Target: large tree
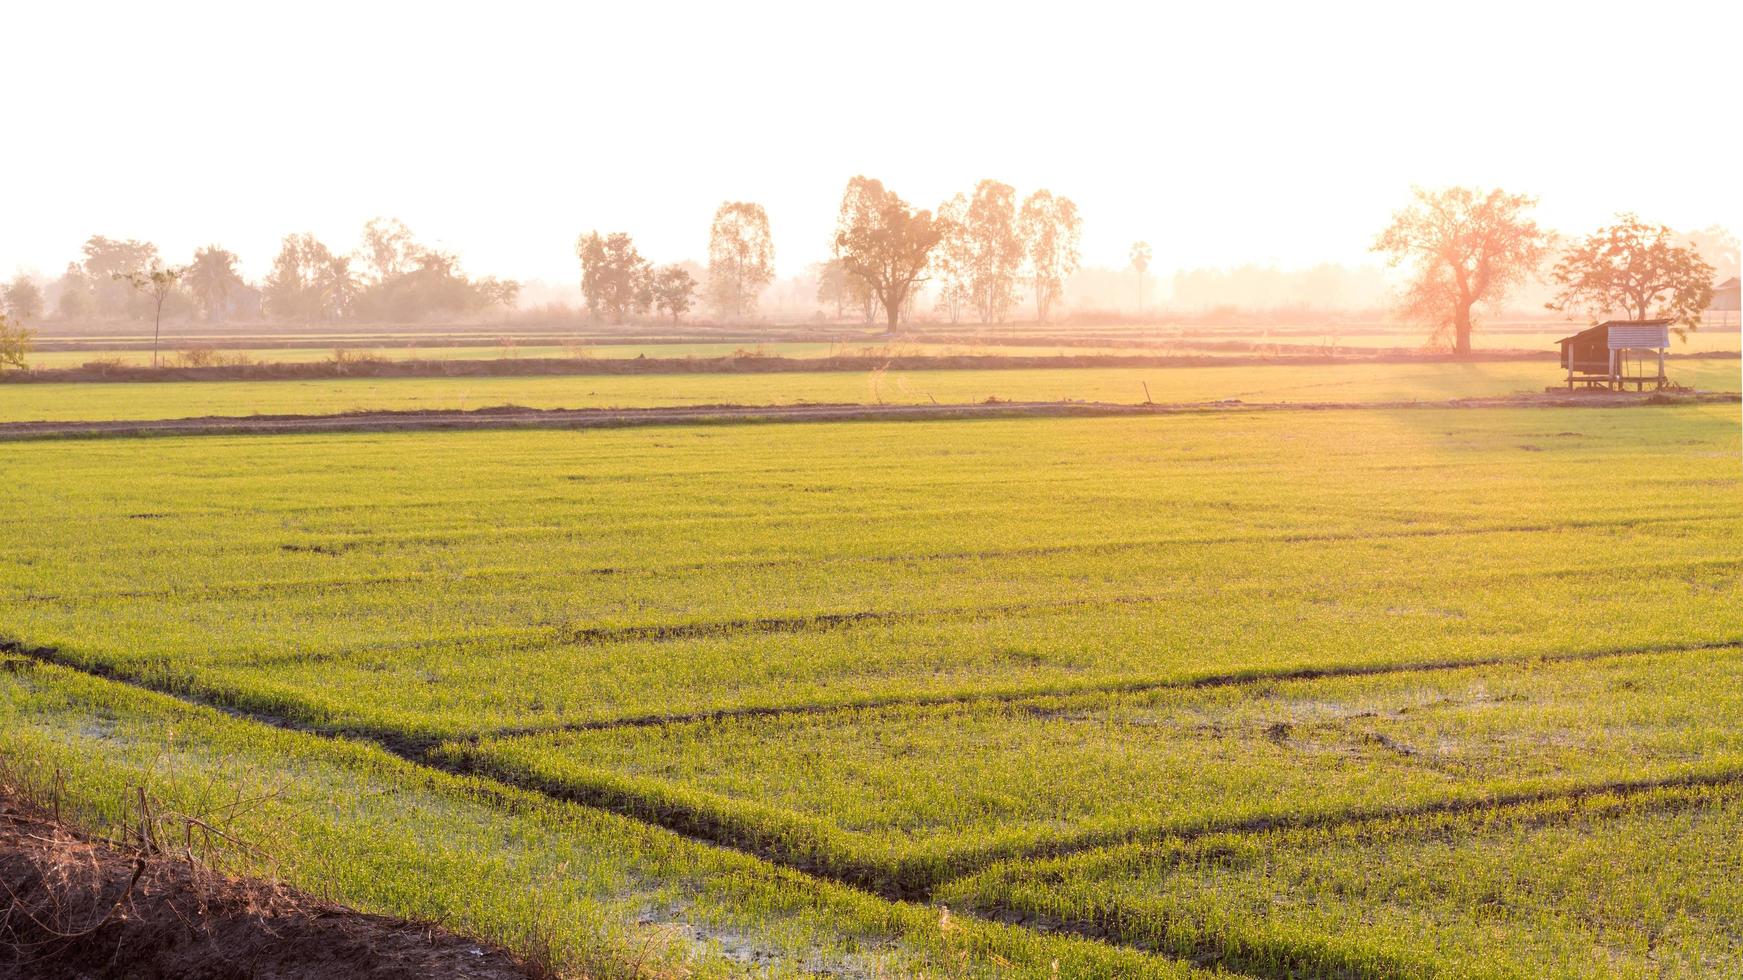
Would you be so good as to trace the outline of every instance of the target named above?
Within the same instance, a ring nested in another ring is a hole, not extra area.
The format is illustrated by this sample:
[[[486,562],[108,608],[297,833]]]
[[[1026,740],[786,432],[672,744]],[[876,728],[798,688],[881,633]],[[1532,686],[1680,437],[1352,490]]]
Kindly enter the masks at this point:
[[[505,311],[511,311],[518,305],[518,298],[522,287],[518,280],[502,279],[492,276],[487,276],[473,282],[474,297],[479,309],[488,310],[499,307]]]
[[[1498,304],[1514,286],[1535,275],[1547,252],[1551,238],[1528,214],[1537,201],[1527,196],[1462,187],[1433,191],[1416,188],[1414,202],[1394,215],[1393,222],[1377,239],[1372,249],[1389,255],[1391,265],[1409,264],[1412,274],[1401,311],[1405,317],[1429,324],[1437,341],[1450,340],[1457,355],[1470,354],[1475,306]]]
[[[93,314],[102,317],[119,317],[125,315],[143,315],[150,307],[149,303],[134,304],[140,294],[130,290],[128,283],[132,274],[162,266],[155,244],[133,240],[116,240],[95,234],[84,243],[82,269],[92,286]]]
[[[818,282],[816,298],[819,303],[835,306],[837,320],[843,316],[846,305],[857,298],[851,286],[860,281],[849,273],[838,258],[812,266]]]
[[[651,265],[638,251],[627,233],[617,232],[602,236],[596,231],[580,237],[577,243],[577,253],[582,269],[582,291],[593,317],[607,316],[613,323],[622,323],[627,316],[647,309],[652,301]]]
[[[912,209],[905,201],[876,180],[856,175],[847,185],[838,219],[833,249],[846,270],[865,284],[885,312],[889,332],[897,331],[901,315],[916,284],[923,281],[931,250],[940,240],[940,227],[929,211]]]
[[[355,303],[355,313],[358,318],[410,322],[514,306],[520,287],[518,281],[489,278],[474,280],[463,273],[457,254],[418,243],[410,229],[398,219],[374,218],[365,224],[359,249],[353,254],[363,271]]]
[[[384,283],[412,270],[420,249],[408,227],[398,219],[377,217],[365,223],[359,256],[364,260],[366,276],[373,283]]]
[[[63,319],[77,319],[90,316],[95,312],[95,287],[91,278],[78,263],[69,262],[65,271],[57,283],[56,314]]]
[[[213,244],[196,251],[183,279],[208,322],[222,318],[227,309],[230,296],[245,285],[236,268],[238,256]]]
[[[1017,280],[1025,255],[1025,243],[1019,235],[1016,190],[1010,185],[989,179],[978,182],[963,214],[963,235],[967,243],[967,289],[981,323],[1001,322],[1018,300]]]
[[[971,303],[972,294],[970,279],[973,256],[973,245],[967,227],[968,197],[960,192],[938,206],[936,214],[941,239],[931,254],[930,277],[937,282],[938,294],[937,308],[954,324],[958,322],[963,312]]]
[[[151,302],[154,320],[152,367],[158,367],[162,315],[165,302],[176,292],[186,267],[165,267],[155,263],[146,269],[123,273],[114,273],[112,278],[126,283]]]
[[[32,279],[22,273],[17,276],[0,291],[0,308],[14,319],[22,322],[37,320],[42,316],[44,308],[43,297],[41,291]]]
[[[1617,216],[1617,222],[1574,242],[1562,255],[1550,274],[1561,290],[1548,307],[1564,311],[1579,310],[1597,317],[1620,315],[1635,319],[1670,318],[1679,334],[1699,326],[1701,315],[1711,301],[1714,270],[1690,244],[1679,244],[1669,226],[1644,224],[1632,212]]]
[[[263,308],[268,315],[278,319],[311,321],[339,319],[349,314],[355,303],[358,287],[347,256],[337,255],[311,234],[293,234],[286,237],[263,286]]]
[[[774,253],[768,218],[762,205],[748,202],[728,202],[719,207],[711,224],[709,246],[708,293],[710,302],[717,314],[726,319],[741,319],[754,313],[759,294],[772,281],[774,274]]]
[[[682,315],[690,309],[693,303],[696,286],[695,278],[687,270],[678,264],[671,264],[653,270],[650,287],[654,305],[660,312],[670,315],[674,324],[679,322]]]
[[[1045,322],[1063,289],[1064,281],[1077,270],[1080,257],[1081,222],[1075,204],[1068,198],[1053,196],[1049,190],[1034,191],[1024,202],[1018,218],[1019,230],[1028,262],[1029,277],[1034,293],[1038,320]]]

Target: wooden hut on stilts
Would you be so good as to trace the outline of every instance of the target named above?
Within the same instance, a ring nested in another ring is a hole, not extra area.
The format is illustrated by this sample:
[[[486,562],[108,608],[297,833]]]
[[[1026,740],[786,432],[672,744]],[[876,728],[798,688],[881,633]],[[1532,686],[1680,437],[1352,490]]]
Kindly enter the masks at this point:
[[[1670,342],[1670,319],[1626,320],[1607,321],[1559,341],[1568,390],[1578,387],[1624,390],[1631,382],[1639,391],[1650,385],[1658,390],[1667,386],[1664,361]]]

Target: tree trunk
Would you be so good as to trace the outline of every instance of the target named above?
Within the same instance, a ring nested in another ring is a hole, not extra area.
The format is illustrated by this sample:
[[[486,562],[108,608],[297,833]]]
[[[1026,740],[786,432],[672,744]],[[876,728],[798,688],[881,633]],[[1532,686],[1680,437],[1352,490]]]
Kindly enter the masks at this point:
[[[1462,303],[1456,308],[1455,319],[1455,354],[1460,357],[1469,357],[1472,350],[1471,345],[1472,323],[1471,313],[1472,303]]]
[[[884,303],[886,309],[888,325],[888,332],[893,335],[898,331],[902,305],[904,305],[899,301],[892,304],[886,296]]]

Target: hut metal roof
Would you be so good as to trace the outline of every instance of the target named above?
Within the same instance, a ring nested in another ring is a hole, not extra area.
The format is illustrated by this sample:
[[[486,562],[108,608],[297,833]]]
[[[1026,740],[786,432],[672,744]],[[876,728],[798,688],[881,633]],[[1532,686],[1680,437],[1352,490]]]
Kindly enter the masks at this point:
[[[1670,347],[1669,326],[1671,321],[1668,317],[1644,320],[1617,320],[1607,321],[1565,338],[1557,343],[1564,343],[1601,333],[1606,337],[1608,349],[1657,349]]]

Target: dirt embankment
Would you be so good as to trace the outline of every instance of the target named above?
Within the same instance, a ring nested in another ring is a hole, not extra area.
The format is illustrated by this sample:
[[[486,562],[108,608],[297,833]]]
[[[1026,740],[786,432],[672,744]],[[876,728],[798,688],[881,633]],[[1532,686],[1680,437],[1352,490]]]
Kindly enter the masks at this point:
[[[224,877],[175,854],[173,849],[119,848],[87,839],[58,824],[6,786],[0,790],[0,979],[58,980],[206,978],[213,980],[292,980],[456,978],[460,980],[526,980],[534,974],[507,954],[435,927],[355,912],[264,881]]]
[[[268,415],[142,420],[0,422],[0,442],[52,438],[313,433],[510,429],[583,429],[718,423],[768,423],[1183,415],[1229,412],[1280,412],[1366,410],[1616,407],[1738,402],[1735,393],[1679,393],[1555,392],[1447,401],[1248,403],[1237,401],[1161,404],[1122,404],[1095,402],[1000,402],[918,405],[817,404],[778,406],[704,406],[628,409],[537,409],[503,406],[464,411],[371,411],[323,415]]]
[[[47,368],[0,373],[0,383],[239,381],[244,380],[311,380],[341,378],[374,378],[698,374],[761,374],[807,372],[863,372],[875,370],[1022,370],[1075,368],[1179,368],[1284,365],[1309,366],[1360,363],[1436,363],[1456,360],[1449,354],[1380,352],[1327,355],[1045,355],[928,355],[803,357],[747,356],[663,358],[521,358],[434,360],[361,357],[307,362],[280,362],[156,367],[97,362],[74,368]],[[1540,361],[1555,359],[1553,352],[1485,352],[1463,360],[1467,362]]]

